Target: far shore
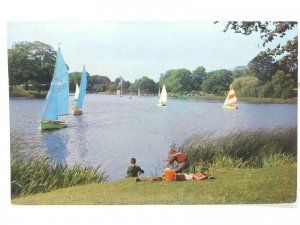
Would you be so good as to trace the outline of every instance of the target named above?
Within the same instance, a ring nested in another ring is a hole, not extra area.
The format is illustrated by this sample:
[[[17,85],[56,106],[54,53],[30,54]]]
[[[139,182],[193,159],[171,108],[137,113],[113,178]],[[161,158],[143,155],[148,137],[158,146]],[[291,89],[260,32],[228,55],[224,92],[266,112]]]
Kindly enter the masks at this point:
[[[247,97],[238,97],[238,101],[241,102],[252,103],[273,104],[297,104],[298,101],[297,98],[281,99],[283,98],[269,98]],[[22,91],[19,90],[8,93],[10,98],[15,98],[42,99],[46,97],[47,93],[47,92],[28,91]],[[181,99],[196,99],[211,100],[215,100],[224,101],[226,97],[225,96],[205,95],[201,95],[193,96],[189,94],[185,95],[174,94],[170,93],[169,97]],[[94,94],[113,95],[117,95],[110,93],[102,92],[100,93],[87,93],[90,94]],[[145,96],[156,96],[158,95],[154,95],[148,94],[150,95],[142,95],[142,97]],[[70,93],[70,96],[74,95],[74,93]],[[133,97],[137,97],[137,95],[133,95]],[[128,95],[129,97],[129,94],[125,94],[125,96]]]

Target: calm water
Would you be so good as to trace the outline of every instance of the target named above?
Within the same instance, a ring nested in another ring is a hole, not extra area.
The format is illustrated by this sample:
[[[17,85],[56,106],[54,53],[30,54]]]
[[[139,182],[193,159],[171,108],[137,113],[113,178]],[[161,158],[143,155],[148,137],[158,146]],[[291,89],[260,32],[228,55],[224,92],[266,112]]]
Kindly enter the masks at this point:
[[[279,127],[284,128],[297,126],[297,105],[279,104],[252,104],[240,103],[240,110],[232,111],[224,110],[222,106],[223,102],[217,101],[194,100],[186,99],[169,99],[167,107],[156,107],[157,97],[134,97],[130,100],[128,96],[121,97],[117,96],[93,95],[86,95],[84,106],[84,114],[80,116],[69,115],[60,117],[68,123],[68,128],[54,131],[41,132],[38,127],[44,105],[44,100],[10,99],[10,110],[11,140],[23,156],[34,155],[48,155],[52,160],[65,162],[70,165],[77,163],[96,166],[100,165],[109,175],[109,180],[115,180],[125,177],[130,157],[135,157],[138,164],[146,171],[145,176],[161,174],[163,163],[167,156],[168,149],[171,143],[179,145],[187,138],[194,134],[213,132],[218,136],[224,135],[228,131],[234,129],[248,129],[271,128]]]

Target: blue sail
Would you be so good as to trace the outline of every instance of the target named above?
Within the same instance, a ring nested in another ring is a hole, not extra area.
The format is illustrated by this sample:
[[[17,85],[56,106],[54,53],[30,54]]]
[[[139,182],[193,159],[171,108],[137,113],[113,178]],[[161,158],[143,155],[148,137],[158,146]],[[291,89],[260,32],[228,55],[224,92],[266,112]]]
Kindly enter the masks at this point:
[[[83,69],[80,85],[80,87],[78,99],[75,106],[76,109],[81,109],[83,105],[83,103],[84,97],[86,93],[87,79],[87,75],[85,70],[85,66],[84,65]]]
[[[57,93],[58,111],[58,115],[64,115],[69,113],[69,84],[68,67],[65,63],[63,56],[61,52],[60,48],[58,48],[57,56],[54,74],[53,77],[55,85],[57,89]]]
[[[53,121],[58,120],[58,112],[57,95],[57,88],[53,81],[52,83],[51,81],[51,85],[49,91],[47,95],[46,101],[46,105],[42,118],[42,120],[49,120]]]

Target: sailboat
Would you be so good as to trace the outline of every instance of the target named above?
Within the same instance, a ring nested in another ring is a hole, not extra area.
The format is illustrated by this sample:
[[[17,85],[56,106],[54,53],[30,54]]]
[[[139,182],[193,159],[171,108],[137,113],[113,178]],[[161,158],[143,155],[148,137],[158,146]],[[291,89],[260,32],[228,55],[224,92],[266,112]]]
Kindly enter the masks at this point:
[[[77,101],[78,100],[79,92],[79,87],[77,83],[76,82],[76,87],[74,96],[74,100]]]
[[[158,106],[166,106],[167,100],[167,92],[164,84],[163,83],[163,87],[161,92],[159,98],[157,105]]]
[[[232,83],[229,87],[229,92],[223,105],[223,108],[230,109],[235,110],[233,109],[238,109],[237,102],[237,100],[233,87]]]
[[[41,130],[48,130],[59,129],[67,127],[66,122],[58,120],[58,116],[65,115],[69,113],[69,85],[68,66],[65,64],[63,56],[61,52],[60,48],[58,48],[55,67],[53,76],[50,87],[46,99],[46,105],[42,117],[42,121],[40,122],[40,126]]]
[[[75,115],[82,115],[82,109],[84,97],[86,93],[87,79],[87,75],[85,69],[85,65],[83,68],[79,90],[78,98],[77,100],[72,106],[71,112]]]
[[[138,88],[138,96],[140,99],[141,94],[140,96],[140,88]]]

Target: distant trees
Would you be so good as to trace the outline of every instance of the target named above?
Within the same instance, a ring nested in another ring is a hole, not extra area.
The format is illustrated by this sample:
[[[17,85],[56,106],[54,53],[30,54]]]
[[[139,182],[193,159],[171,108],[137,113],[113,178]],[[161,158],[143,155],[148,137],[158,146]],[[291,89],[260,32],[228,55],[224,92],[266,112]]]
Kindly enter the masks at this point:
[[[112,82],[107,76],[93,75],[88,77],[87,91],[91,93],[110,93],[114,94],[122,88],[124,94],[133,93],[137,94],[139,88],[142,94],[148,95],[157,94],[158,90],[164,83],[169,94],[180,95],[201,95],[210,94],[224,96],[228,91],[228,87],[232,82],[238,96],[253,97],[263,97],[290,98],[296,96],[298,65],[297,51],[298,41],[296,36],[293,40],[288,41],[284,47],[280,47],[261,52],[252,59],[247,66],[238,66],[231,70],[223,69],[207,72],[203,66],[197,66],[192,72],[186,68],[168,70],[160,75],[157,83],[152,79],[147,76],[142,76],[133,83],[127,81],[120,76]],[[8,61],[9,81],[10,89],[14,86],[21,85],[26,89],[40,90],[48,90],[53,74],[55,64],[56,54],[55,50],[49,45],[39,42],[20,42],[13,45],[8,51]],[[279,36],[284,35],[285,30],[291,29],[296,25],[292,22],[288,23],[276,23],[272,24],[280,30],[273,30],[276,34],[264,33],[273,29],[265,27],[267,23],[251,22],[230,22],[226,29],[233,29],[237,32],[245,34],[250,34],[255,31],[262,29],[262,37],[264,44],[273,40],[276,35]],[[69,72],[70,89],[71,93],[75,91],[76,83],[80,85],[80,81],[82,72]],[[278,59],[279,52],[283,53]]]
[[[192,89],[192,80],[191,73],[189,70],[185,69],[174,69],[166,72],[160,82],[160,84],[164,83],[166,87],[169,91],[174,93],[187,91],[191,91]]]
[[[155,80],[148,78],[150,77],[144,76],[142,78],[135,81],[130,88],[132,89],[133,93],[138,93],[138,89],[140,89],[141,94],[156,94],[158,91],[157,84],[153,81]]]
[[[263,46],[266,46],[266,44],[274,41],[278,38],[282,38],[286,35],[287,31],[297,28],[298,23],[295,21],[228,21],[223,31],[226,32],[229,30],[233,30],[235,33],[239,33],[245,35],[250,35],[254,32],[259,32],[261,38],[263,42]],[[280,68],[278,69],[284,70],[286,74],[290,74],[295,83],[297,83],[298,65],[298,34],[292,40],[288,40],[285,45],[278,44],[273,48],[269,48],[264,52],[272,58],[277,60]]]
[[[257,56],[252,59],[248,64],[248,66],[250,70],[260,81],[265,82],[271,79],[272,75],[275,73],[276,69],[276,65],[273,58],[265,52],[260,52]]]
[[[224,95],[226,91],[228,91],[229,86],[233,80],[231,71],[230,70],[222,69],[220,70],[218,70],[210,72],[207,74],[207,78],[204,81],[201,87],[204,92],[209,93],[216,95]]]
[[[56,54],[55,50],[49,45],[41,42],[36,41],[34,42],[20,42],[13,45],[11,49],[8,49],[8,61],[9,83],[11,88],[16,85],[25,84],[25,88],[27,91],[30,85],[36,87],[40,93],[42,88],[49,85],[52,78],[53,73],[55,64]]]
[[[192,73],[191,78],[191,82],[192,90],[199,91],[201,86],[203,82],[206,78],[206,69],[202,66],[198,66]]]

